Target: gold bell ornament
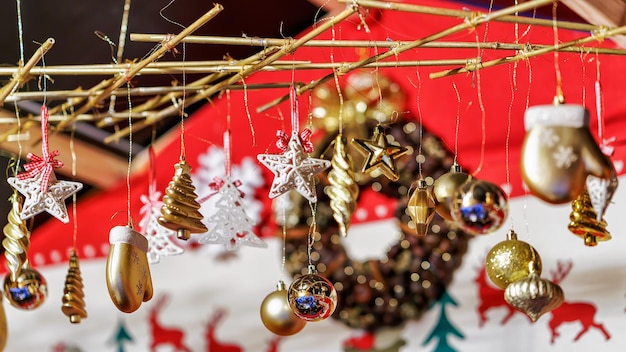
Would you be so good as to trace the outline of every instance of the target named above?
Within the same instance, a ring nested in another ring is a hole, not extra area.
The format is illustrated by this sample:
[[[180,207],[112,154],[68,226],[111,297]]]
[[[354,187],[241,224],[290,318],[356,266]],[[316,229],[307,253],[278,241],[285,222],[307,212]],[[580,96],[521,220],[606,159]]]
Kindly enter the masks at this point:
[[[451,167],[449,172],[445,173],[435,180],[433,187],[433,194],[436,205],[436,212],[443,218],[449,221],[453,221],[454,220],[451,213],[451,201],[454,196],[457,189],[463,185],[463,184],[471,179],[470,175],[462,171],[461,167],[455,162]]]
[[[153,288],[147,256],[148,246],[148,242],[146,238],[129,226],[115,226],[110,230],[109,241],[111,245],[109,251],[106,264],[106,281],[109,294],[116,307],[121,311],[127,313],[133,312],[139,308],[142,303],[150,300],[153,295]]]
[[[287,290],[284,282],[282,280],[278,282],[276,290],[265,297],[260,307],[260,314],[262,322],[267,329],[276,335],[285,336],[293,335],[301,331],[306,325],[306,321],[295,315],[289,303]]]
[[[542,315],[551,311],[559,307],[564,302],[564,294],[560,286],[548,280],[540,278],[538,273],[533,270],[533,263],[530,263],[530,275],[526,278],[512,283],[505,288],[504,298],[508,304],[524,313],[535,323]]]
[[[511,283],[527,278],[531,273],[531,269],[539,275],[541,275],[542,267],[542,262],[539,254],[532,245],[517,239],[517,235],[512,228],[507,234],[507,239],[495,245],[487,254],[485,269],[488,276],[493,283],[499,288],[504,289]]]
[[[482,180],[472,179],[465,183],[457,189],[451,203],[451,214],[455,222],[465,231],[471,234],[478,235],[482,235],[494,232],[502,226],[508,215],[508,204],[506,195],[502,189],[496,185],[490,182]]]
[[[416,231],[418,236],[423,236],[427,234],[429,225],[433,218],[435,213],[435,202],[432,194],[429,190],[427,183],[422,177],[417,182],[417,187],[411,195],[407,206],[407,210],[415,226]]]
[[[604,180],[616,180],[616,172],[610,159],[604,154],[594,139],[589,129],[589,112],[583,106],[567,104],[533,106],[526,110],[524,120],[526,132],[521,155],[521,169],[523,180],[532,194],[545,201],[554,204],[562,204],[576,199],[584,190],[588,174]],[[610,183],[604,187],[610,187]]]
[[[325,190],[330,199],[330,206],[333,212],[333,216],[339,227],[340,233],[345,237],[350,226],[352,217],[357,205],[357,200],[359,193],[359,186],[356,181],[352,161],[350,156],[346,151],[345,138],[339,133],[334,142],[334,153],[331,162],[332,169],[328,174],[328,180],[330,184]]]
[[[586,189],[585,189],[581,195],[572,202],[572,211],[570,215],[570,221],[568,225],[569,231],[583,239],[586,246],[596,246],[599,241],[609,241],[612,237],[606,228],[608,223],[601,217],[599,221],[592,205],[590,197]]]
[[[161,215],[158,219],[159,224],[177,233],[177,238],[184,240],[188,240],[191,233],[203,233],[209,231],[202,221],[203,217],[199,210],[201,206],[196,199],[195,188],[192,183],[191,174],[191,168],[183,158],[175,165],[175,174],[169,183],[162,200],[164,204],[161,208]]]
[[[64,293],[62,299],[62,311],[69,319],[71,323],[76,324],[81,322],[81,320],[87,318],[87,313],[85,309],[85,305],[83,287],[84,287],[80,270],[78,257],[75,250],[73,250],[70,257],[68,273],[67,272],[64,289]]]

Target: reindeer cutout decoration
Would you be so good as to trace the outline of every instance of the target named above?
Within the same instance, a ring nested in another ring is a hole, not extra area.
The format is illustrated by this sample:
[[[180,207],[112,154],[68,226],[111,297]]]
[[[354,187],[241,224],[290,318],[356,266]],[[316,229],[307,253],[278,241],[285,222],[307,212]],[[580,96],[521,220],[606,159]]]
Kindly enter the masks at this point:
[[[217,338],[215,331],[218,325],[226,314],[226,309],[217,309],[207,324],[206,329],[205,335],[207,346],[207,352],[242,352],[243,350],[241,347],[235,344],[225,343],[220,342]]]
[[[598,329],[604,336],[607,341],[611,336],[602,324],[595,321],[595,317],[597,309],[594,304],[583,302],[568,302],[567,300],[562,303],[560,307],[551,312],[551,318],[549,322],[549,326],[551,333],[551,344],[555,344],[555,339],[560,335],[557,331],[558,327],[564,323],[573,322],[580,322],[582,329],[573,340],[578,341],[584,334],[588,332],[591,327]],[[559,284],[569,273],[574,265],[571,261],[565,263],[558,261],[556,270],[551,272],[552,280],[555,284]]]
[[[151,308],[149,316],[149,322],[151,338],[150,349],[151,352],[156,352],[158,346],[169,345],[175,348],[174,351],[191,352],[193,351],[184,344],[184,331],[181,329],[165,327],[159,322],[158,315],[161,310],[168,299],[168,295],[163,295],[158,298],[155,305]]]
[[[515,313],[519,313],[525,316],[524,314],[508,304],[504,298],[504,291],[501,289],[490,284],[486,273],[484,263],[478,270],[478,275],[475,280],[474,280],[478,287],[478,295],[479,303],[477,310],[479,317],[479,327],[483,327],[487,320],[487,312],[496,308],[503,308],[507,309],[507,313],[500,323],[500,325],[504,325],[513,317]]]

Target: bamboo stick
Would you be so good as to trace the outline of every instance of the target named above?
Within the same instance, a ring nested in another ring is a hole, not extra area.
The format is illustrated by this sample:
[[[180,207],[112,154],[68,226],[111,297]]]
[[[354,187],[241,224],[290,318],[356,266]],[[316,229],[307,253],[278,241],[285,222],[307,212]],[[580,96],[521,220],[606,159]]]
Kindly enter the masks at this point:
[[[353,14],[357,11],[357,6],[349,6],[336,16],[330,17],[323,23],[306,34],[302,37],[282,47],[275,53],[250,66],[227,79],[209,87],[208,89],[196,94],[188,99],[185,99],[183,104],[177,105],[172,105],[156,113],[149,116],[144,120],[137,122],[138,126],[133,125],[133,128],[153,124],[168,116],[178,113],[183,109],[190,105],[205,99],[222,90],[227,86],[235,83],[264,67],[278,60],[282,57],[292,52],[307,42]],[[108,141],[112,141],[118,138],[128,135],[130,129],[126,128],[117,132],[108,138]]]
[[[146,58],[134,64],[130,64],[127,71],[119,77],[99,95],[75,111],[68,119],[63,121],[57,125],[57,129],[63,129],[67,124],[72,122],[75,116],[85,113],[108,97],[113,91],[126,83],[131,79],[150,63],[156,60],[162,56],[173,47],[177,45],[182,39],[195,31],[218,14],[223,10],[223,6],[219,4],[215,4],[213,8],[206,13],[167,42],[167,45],[163,45],[153,52]]]
[[[288,41],[292,41],[294,39],[266,38],[252,37],[248,38],[234,37],[210,36],[190,36],[183,39],[184,43],[239,45],[254,46],[281,45]],[[477,49],[508,50],[522,50],[529,46],[536,48],[546,46],[548,44],[522,44],[491,42],[475,42],[441,41],[426,43],[420,47],[425,48]],[[409,41],[369,40],[312,40],[302,45],[306,47],[333,47],[356,48],[392,48],[410,43]],[[567,47],[560,50],[566,52],[579,52],[582,50],[598,50],[598,54],[622,55],[626,55],[626,49],[571,47]],[[167,35],[161,34],[131,34],[131,40],[139,42],[161,42],[167,38]],[[3,72],[1,67],[0,69],[0,76]]]
[[[51,48],[54,45],[55,41],[53,38],[48,38],[31,57],[28,61],[23,67],[19,67],[15,72],[11,81],[0,89],[0,106],[4,104],[4,101],[8,95],[9,95],[20,86],[24,84],[28,80],[30,75],[30,71],[42,58]]]
[[[435,79],[462,73],[470,72],[478,69],[482,69],[533,57],[552,52],[561,48],[584,44],[597,40],[600,41],[607,37],[624,34],[626,34],[626,26],[624,26],[593,33],[592,35],[566,42],[550,47],[545,47],[540,49],[528,51],[523,51],[513,56],[505,57],[483,62],[476,61],[472,64],[454,69],[438,72],[434,72],[429,75],[430,79]]]
[[[375,8],[387,10],[392,10],[433,15],[462,18],[470,20],[477,12],[432,7],[410,4],[369,0],[338,0],[339,2],[348,3],[355,3],[358,5],[370,8]],[[542,19],[519,16],[511,14],[512,15],[501,16],[494,20],[500,22],[515,23],[551,27],[555,25],[553,20],[549,19]],[[583,31],[594,31],[599,29],[599,26],[583,23],[563,21],[556,21],[557,28],[563,29]],[[545,4],[539,5],[516,12],[523,12]]]
[[[405,51],[419,47],[426,43],[431,42],[466,29],[473,28],[481,24],[498,18],[504,16],[534,8],[541,5],[552,3],[554,0],[532,0],[520,4],[489,13],[477,15],[461,23],[430,35],[421,39],[416,40],[405,45],[396,47],[392,50],[387,51],[370,57],[350,65],[346,65],[323,77],[304,86],[296,88],[298,95],[304,92],[312,89],[334,77],[335,74],[342,75],[368,64],[382,60],[388,57],[397,55]],[[287,100],[290,96],[287,94],[257,108],[256,112],[263,112],[270,108]]]

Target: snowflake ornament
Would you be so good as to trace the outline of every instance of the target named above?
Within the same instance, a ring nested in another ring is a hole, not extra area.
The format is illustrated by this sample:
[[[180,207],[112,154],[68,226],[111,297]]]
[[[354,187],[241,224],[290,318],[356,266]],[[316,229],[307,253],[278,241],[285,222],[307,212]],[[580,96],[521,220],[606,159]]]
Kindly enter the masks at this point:
[[[308,152],[312,151],[308,146],[308,138],[304,138],[303,135],[293,132],[284,149],[284,153],[279,155],[273,154],[259,154],[257,157],[260,162],[273,172],[275,176],[269,194],[269,198],[273,199],[293,189],[312,202],[316,202],[317,198],[314,179],[316,175],[330,166],[330,161],[308,157],[307,152],[301,140],[305,140],[305,145],[307,145]],[[310,133],[309,130],[304,130],[304,137],[308,137]],[[283,136],[279,141],[278,146],[282,144]]]
[[[160,210],[163,205],[163,201],[160,201],[161,193],[156,191],[151,191],[149,195],[141,195],[140,199],[144,204],[139,213],[143,216],[139,223],[140,232],[144,234],[148,241],[148,246],[147,257],[149,264],[154,264],[159,263],[161,257],[183,254],[184,250],[176,245],[170,238],[176,236],[176,232],[160,225],[157,220],[161,214]]]
[[[267,244],[254,234],[253,230],[254,224],[253,220],[247,215],[245,209],[242,205],[242,194],[237,187],[240,183],[237,181],[231,181],[227,176],[224,180],[218,179],[215,183],[215,187],[220,197],[215,204],[217,211],[207,219],[210,222],[215,224],[204,237],[200,238],[198,242],[202,244],[222,244],[230,251],[238,250],[241,245],[256,247],[266,248]]]

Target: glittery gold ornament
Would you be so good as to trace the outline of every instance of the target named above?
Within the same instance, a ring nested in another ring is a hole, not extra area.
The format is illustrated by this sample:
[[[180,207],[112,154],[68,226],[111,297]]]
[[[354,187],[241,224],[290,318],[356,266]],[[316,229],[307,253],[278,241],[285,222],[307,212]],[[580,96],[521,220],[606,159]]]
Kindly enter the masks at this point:
[[[337,294],[335,288],[329,280],[321,276],[316,274],[314,268],[309,267],[309,273],[301,276],[295,279],[290,286],[288,292],[288,300],[293,313],[298,317],[307,321],[315,322],[323,320],[331,316],[336,307],[337,301]]]
[[[562,204],[576,199],[583,192],[588,174],[606,180],[614,180],[616,172],[612,162],[600,149],[589,129],[589,113],[582,105],[562,104],[560,105],[542,105],[529,108],[525,114],[525,127],[526,131],[521,157],[521,170],[524,183],[532,194],[547,202],[555,204]]]
[[[607,224],[604,219],[598,221],[596,212],[594,210],[587,190],[585,189],[581,195],[572,202],[572,211],[570,215],[570,222],[568,225],[568,229],[574,234],[582,238],[583,238],[585,246],[596,246],[598,241],[607,241],[611,239],[611,235],[606,228]]]
[[[359,152],[363,154],[366,158],[361,171],[363,173],[369,173],[375,170],[379,171],[388,178],[393,181],[399,180],[399,171],[396,164],[396,159],[407,153],[408,149],[402,146],[391,144],[388,142],[386,133],[381,125],[377,125],[370,140],[360,139],[354,139],[352,142]]]
[[[359,193],[359,187],[355,180],[352,161],[350,156],[346,151],[345,140],[340,133],[335,139],[334,144],[334,154],[331,161],[332,168],[328,175],[328,180],[330,184],[325,190],[330,199],[330,206],[333,211],[333,217],[338,224],[340,233],[345,237],[350,226],[352,215],[356,208],[357,200]]]
[[[501,242],[496,245],[487,253],[485,270],[491,281],[498,287],[505,290],[507,286],[512,283],[528,277],[532,270],[541,276],[542,266],[541,258],[535,248],[526,242],[517,240],[517,235],[511,228],[507,235],[507,240]]]
[[[458,164],[454,163],[451,167],[449,172],[445,173],[435,180],[433,187],[433,194],[436,204],[436,212],[443,218],[450,221],[454,221],[451,213],[451,201],[457,189],[463,185],[463,184],[471,179],[470,175],[462,171],[461,167]]]
[[[462,229],[475,235],[487,234],[495,231],[502,226],[508,214],[508,203],[504,191],[496,185],[487,181],[473,179],[465,183],[457,189],[451,203],[451,213],[454,220]]]
[[[423,236],[427,234],[429,225],[433,218],[435,213],[435,202],[426,182],[423,178],[417,181],[417,187],[410,197],[407,207],[407,210],[415,226],[416,231],[419,236]]]
[[[45,300],[47,296],[47,286],[46,281],[38,271],[30,267],[30,265],[26,262],[15,279],[12,279],[11,275],[7,275],[5,278],[4,287],[4,292],[10,304],[15,307],[26,310],[31,310],[40,306]]]
[[[65,282],[64,290],[64,294],[62,298],[62,312],[69,318],[71,323],[80,323],[82,319],[87,318],[87,313],[85,309],[83,286],[78,257],[75,251],[72,251],[70,258],[68,271]]]
[[[293,335],[301,331],[306,326],[306,321],[296,316],[289,305],[288,294],[285,284],[281,279],[278,284],[276,290],[265,297],[260,307],[260,314],[262,322],[267,329],[276,335],[285,336]]]
[[[203,216],[199,211],[201,206],[196,200],[195,188],[192,183],[191,174],[191,168],[183,158],[175,166],[175,173],[166,190],[163,200],[164,205],[161,208],[161,215],[158,219],[159,224],[169,229],[177,232],[177,238],[184,240],[188,240],[191,233],[203,233],[208,231],[207,227],[202,223]]]
[[[145,237],[128,226],[116,226],[110,230],[109,241],[111,245],[109,251],[106,264],[106,281],[109,294],[116,307],[121,311],[126,313],[130,313],[138,309],[142,303],[150,300],[153,295],[153,289],[147,256],[148,242]]]
[[[536,272],[532,272],[527,278],[517,281],[506,287],[504,295],[506,302],[510,305],[526,314],[533,322],[537,321],[542,315],[559,307],[564,300],[564,294],[559,285],[555,284],[548,280],[540,278]]]
[[[10,199],[12,204],[12,208],[7,217],[7,223],[2,230],[5,236],[2,242],[5,251],[4,253],[9,271],[8,275],[12,276],[13,281],[15,281],[21,269],[27,261],[27,253],[30,243],[30,234],[26,225],[20,216],[21,210],[21,198],[15,190]]]

